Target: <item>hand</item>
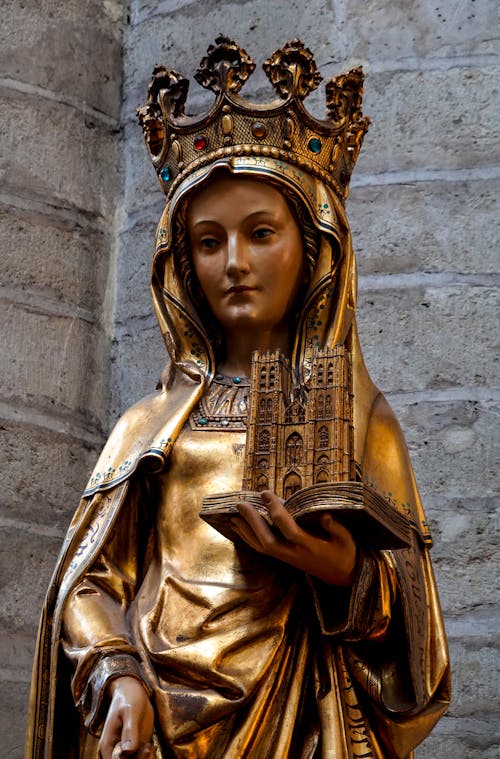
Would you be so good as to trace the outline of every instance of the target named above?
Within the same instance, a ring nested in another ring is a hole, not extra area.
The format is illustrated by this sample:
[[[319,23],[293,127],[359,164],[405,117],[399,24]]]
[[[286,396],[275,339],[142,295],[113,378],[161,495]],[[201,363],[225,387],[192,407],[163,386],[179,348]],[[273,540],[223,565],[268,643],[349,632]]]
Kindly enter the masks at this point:
[[[152,739],[154,720],[154,712],[147,693],[142,684],[134,677],[124,676],[112,680],[109,687],[111,697],[111,701],[99,744],[100,759],[119,759],[126,757],[137,759],[155,759],[157,750],[152,746]]]
[[[301,528],[289,514],[280,498],[270,491],[263,491],[262,496],[263,502],[281,535],[270,529],[267,523],[249,503],[238,504],[239,517],[233,518],[232,523],[238,535],[255,550],[283,561],[330,584],[347,587],[353,586],[357,549],[351,533],[339,523],[335,521],[329,512],[322,513],[318,521],[328,537],[323,538],[312,534]]]

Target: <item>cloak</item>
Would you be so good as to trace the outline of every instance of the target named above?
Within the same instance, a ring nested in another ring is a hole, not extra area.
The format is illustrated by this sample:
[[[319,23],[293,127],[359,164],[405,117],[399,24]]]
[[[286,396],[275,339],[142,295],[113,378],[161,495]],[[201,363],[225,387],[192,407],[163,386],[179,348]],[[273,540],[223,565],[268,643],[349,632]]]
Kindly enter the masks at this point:
[[[355,262],[345,210],[333,192],[317,178],[274,158],[244,156],[223,158],[194,172],[179,186],[166,207],[157,229],[152,277],[153,304],[171,360],[157,392],[138,402],[119,419],[96,465],[64,541],[42,614],[34,668],[25,759],[45,759],[79,756],[77,746],[81,728],[70,687],[71,671],[60,645],[65,605],[69,596],[92,565],[128,507],[131,492],[142,475],[153,476],[164,471],[178,437],[190,415],[212,383],[216,365],[215,347],[198,309],[187,293],[179,261],[186,204],[191,193],[215,172],[224,171],[269,182],[299,198],[316,228],[320,242],[315,267],[298,317],[292,363],[297,383],[306,388],[315,348],[343,344],[350,350],[353,369],[354,451],[363,479],[410,519],[412,526],[411,548],[379,552],[360,572],[347,602],[345,625],[333,624],[328,613],[332,597],[325,601],[325,587],[310,581],[320,631],[321,658],[314,671],[316,699],[322,734],[321,757],[331,759],[347,757],[410,757],[415,746],[428,734],[449,703],[449,664],[444,629],[429,556],[431,539],[402,433],[389,404],[370,379],[363,360],[355,323],[356,293]],[[392,586],[375,599],[371,596],[377,572],[391,578]],[[379,632],[373,630],[373,618],[378,618]]]

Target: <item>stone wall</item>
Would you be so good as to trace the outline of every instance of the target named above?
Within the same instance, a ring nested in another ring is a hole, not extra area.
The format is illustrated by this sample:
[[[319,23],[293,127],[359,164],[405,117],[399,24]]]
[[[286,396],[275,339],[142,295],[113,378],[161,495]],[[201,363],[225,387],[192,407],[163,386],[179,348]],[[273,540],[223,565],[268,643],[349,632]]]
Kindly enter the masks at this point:
[[[22,754],[27,699],[38,616],[61,541],[109,425],[110,344],[113,285],[107,286],[114,248],[114,219],[123,181],[118,167],[121,96],[121,3],[71,0],[2,0],[0,30],[0,125],[1,143],[0,176],[0,303],[2,328],[0,374],[1,545],[0,562],[0,694],[0,755],[6,759],[18,759]]]
[[[435,540],[434,559],[454,667],[454,702],[448,714],[416,753],[419,758],[457,759],[497,756],[500,742],[493,717],[498,710],[494,671],[496,598],[493,589],[495,540],[494,437],[498,313],[495,266],[498,243],[499,146],[498,135],[498,20],[495,0],[393,0],[307,0],[232,0],[131,0],[125,12],[121,119],[121,2],[40,1],[3,3],[0,95],[5,101],[0,121],[7,148],[1,162],[2,272],[0,305],[5,308],[6,348],[2,351],[0,409],[4,468],[2,475],[2,611],[0,735],[8,757],[20,757],[25,703],[36,618],[61,537],[106,430],[122,410],[154,387],[166,355],[152,311],[148,286],[152,243],[163,200],[135,121],[135,108],[144,102],[152,65],[164,62],[191,77],[208,45],[220,31],[234,37],[259,63],[286,40],[298,35],[313,51],[325,78],[362,63],[366,74],[364,110],[373,120],[354,176],[348,205],[360,275],[359,323],[367,364],[376,382],[387,393],[403,425]],[[256,71],[245,89],[248,95],[270,93],[263,74]],[[192,81],[191,110],[205,109],[211,97]],[[322,112],[322,90],[309,98],[317,116]]]

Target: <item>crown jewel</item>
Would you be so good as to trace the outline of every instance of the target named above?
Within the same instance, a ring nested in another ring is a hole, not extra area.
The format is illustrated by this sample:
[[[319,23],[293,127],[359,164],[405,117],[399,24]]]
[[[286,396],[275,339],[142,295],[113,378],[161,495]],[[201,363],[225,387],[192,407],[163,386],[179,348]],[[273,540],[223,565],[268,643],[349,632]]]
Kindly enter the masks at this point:
[[[227,156],[261,156],[274,158],[299,167],[319,177],[334,189],[343,202],[347,196],[350,177],[370,121],[362,115],[363,71],[359,67],[328,81],[326,85],[327,120],[318,120],[305,109],[302,101],[318,86],[322,79],[310,50],[299,40],[295,39],[276,51],[263,64],[265,73],[280,98],[264,105],[253,103],[239,96],[240,90],[255,68],[255,63],[242,48],[221,34],[208,49],[194,78],[217,95],[209,112],[201,116],[189,116],[185,112],[189,81],[175,71],[156,65],[149,88],[147,104],[137,111],[149,153],[164,190],[169,197],[184,178],[200,167]]]

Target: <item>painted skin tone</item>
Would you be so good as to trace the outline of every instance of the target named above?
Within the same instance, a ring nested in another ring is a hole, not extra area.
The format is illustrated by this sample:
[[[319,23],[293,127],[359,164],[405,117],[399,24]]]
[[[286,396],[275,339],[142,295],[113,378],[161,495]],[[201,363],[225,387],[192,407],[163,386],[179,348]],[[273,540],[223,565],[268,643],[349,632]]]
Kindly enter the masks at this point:
[[[290,351],[292,335],[289,317],[304,279],[304,255],[300,229],[283,195],[269,184],[249,178],[227,176],[214,179],[194,196],[188,209],[187,224],[194,270],[212,312],[223,331],[225,352],[219,371],[234,376],[249,376],[252,352],[256,349]],[[330,584],[346,587],[352,586],[356,562],[356,546],[350,533],[328,514],[321,515],[321,523],[325,537],[314,536],[299,527],[283,506],[282,500],[270,491],[263,491],[262,498],[279,533],[273,532],[249,503],[238,506],[240,516],[234,520],[235,531],[255,550],[278,559]],[[111,702],[100,742],[102,759],[136,756],[141,759],[152,759],[156,754],[150,743],[153,729],[153,710],[144,686],[132,677],[121,677],[112,681],[109,687]],[[112,751],[119,741],[121,746]]]

